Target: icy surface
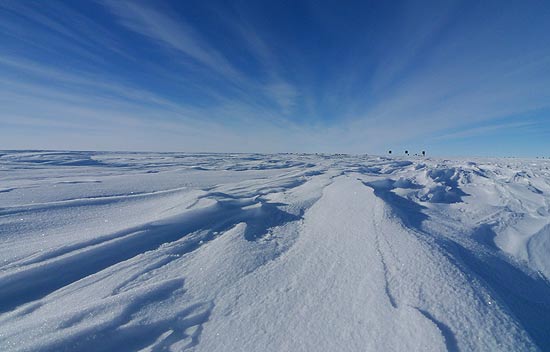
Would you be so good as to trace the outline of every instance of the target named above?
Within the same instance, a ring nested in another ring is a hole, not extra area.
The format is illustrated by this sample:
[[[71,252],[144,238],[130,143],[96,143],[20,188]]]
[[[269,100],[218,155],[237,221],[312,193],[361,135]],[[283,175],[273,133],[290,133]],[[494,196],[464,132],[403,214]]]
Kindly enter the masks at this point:
[[[0,151],[0,351],[368,351],[512,351],[550,350],[550,160],[488,159],[385,158],[376,156],[138,153]]]

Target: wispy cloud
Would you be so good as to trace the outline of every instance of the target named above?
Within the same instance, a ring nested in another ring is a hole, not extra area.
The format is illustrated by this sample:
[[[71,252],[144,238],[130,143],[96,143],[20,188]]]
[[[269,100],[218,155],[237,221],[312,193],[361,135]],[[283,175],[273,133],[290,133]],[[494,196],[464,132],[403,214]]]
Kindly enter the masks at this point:
[[[176,19],[167,14],[163,14],[152,7],[148,7],[138,2],[114,1],[106,1],[104,3],[120,21],[124,26],[133,31],[181,52],[201,64],[221,74],[228,79],[241,79],[241,76],[223,56],[223,55],[213,48],[208,45],[192,27],[188,25],[181,19]]]
[[[312,2],[272,3],[177,3],[103,0],[85,3],[59,2],[0,2],[0,30],[3,50],[0,56],[0,122],[11,129],[0,131],[2,139],[14,131],[30,131],[33,125],[93,133],[88,145],[99,135],[110,136],[119,149],[123,143],[115,140],[117,134],[142,140],[143,149],[162,149],[287,151],[291,150],[322,151],[380,152],[391,146],[421,141],[428,143],[498,133],[532,126],[523,121],[500,123],[502,117],[521,116],[550,108],[550,43],[543,37],[550,27],[544,16],[545,3],[531,6],[516,3],[499,6],[487,3],[433,2],[421,7],[409,1],[390,5],[380,2],[364,2],[361,9]],[[186,5],[200,10],[205,18],[193,18],[183,9]]]
[[[468,128],[457,132],[448,133],[440,135],[433,138],[436,140],[441,140],[458,139],[467,138],[485,135],[496,132],[504,130],[508,130],[526,127],[531,126],[535,126],[537,123],[533,121],[524,121],[526,122],[503,123],[494,124],[486,126]]]
[[[255,60],[261,64],[264,70],[265,82],[236,68],[220,51],[208,44],[205,38],[182,18],[177,18],[161,12],[153,7],[136,2],[114,1],[103,2],[125,27],[167,47],[179,51],[199,64],[220,75],[237,87],[242,95],[263,94],[277,105],[283,115],[288,114],[293,106],[298,95],[297,89],[280,75],[276,61],[275,55],[253,27],[241,19],[230,19],[226,17],[220,17],[227,31],[232,31],[236,36],[241,38],[240,42],[245,50],[253,56]]]

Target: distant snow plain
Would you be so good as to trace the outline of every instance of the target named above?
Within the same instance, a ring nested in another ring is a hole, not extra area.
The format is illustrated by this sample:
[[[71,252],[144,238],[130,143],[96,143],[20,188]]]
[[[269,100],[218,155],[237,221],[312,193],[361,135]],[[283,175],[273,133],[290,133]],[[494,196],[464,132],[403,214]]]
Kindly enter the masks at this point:
[[[477,351],[550,351],[550,159],[457,159],[295,154],[221,154],[0,151],[0,351]]]

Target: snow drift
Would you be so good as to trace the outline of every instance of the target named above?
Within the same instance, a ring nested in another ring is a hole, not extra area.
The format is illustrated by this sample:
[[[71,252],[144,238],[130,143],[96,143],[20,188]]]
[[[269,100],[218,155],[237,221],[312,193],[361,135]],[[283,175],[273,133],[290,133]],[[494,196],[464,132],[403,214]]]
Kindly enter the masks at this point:
[[[400,159],[368,156],[144,153],[9,151],[0,153],[0,351],[156,351],[161,350],[184,351],[376,351],[383,350],[460,351],[514,351],[550,350],[550,161],[509,159],[446,160],[431,158]]]

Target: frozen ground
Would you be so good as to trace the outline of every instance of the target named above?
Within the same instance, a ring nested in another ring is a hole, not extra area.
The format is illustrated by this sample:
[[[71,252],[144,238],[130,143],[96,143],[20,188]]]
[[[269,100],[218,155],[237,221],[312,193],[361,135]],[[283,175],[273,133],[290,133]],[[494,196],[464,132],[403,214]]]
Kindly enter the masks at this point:
[[[53,152],[0,152],[0,351],[184,351],[513,351],[550,350],[550,161],[509,159],[409,159],[359,156]]]

